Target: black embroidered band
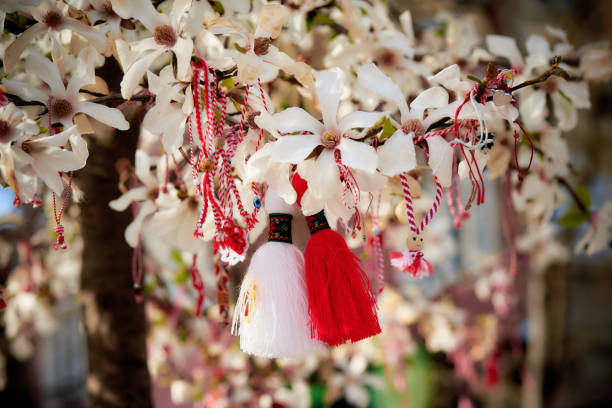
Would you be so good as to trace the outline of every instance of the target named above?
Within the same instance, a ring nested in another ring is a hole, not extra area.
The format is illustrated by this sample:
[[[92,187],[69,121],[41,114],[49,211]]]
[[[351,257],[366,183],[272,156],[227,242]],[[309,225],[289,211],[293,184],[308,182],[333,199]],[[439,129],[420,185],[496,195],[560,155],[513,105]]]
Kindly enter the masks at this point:
[[[318,213],[311,216],[306,216],[306,220],[311,234],[313,234],[324,229],[330,228],[325,216],[323,210]]]
[[[269,214],[269,226],[268,241],[290,243],[292,243],[291,230],[291,222],[293,217],[291,214],[277,213]]]

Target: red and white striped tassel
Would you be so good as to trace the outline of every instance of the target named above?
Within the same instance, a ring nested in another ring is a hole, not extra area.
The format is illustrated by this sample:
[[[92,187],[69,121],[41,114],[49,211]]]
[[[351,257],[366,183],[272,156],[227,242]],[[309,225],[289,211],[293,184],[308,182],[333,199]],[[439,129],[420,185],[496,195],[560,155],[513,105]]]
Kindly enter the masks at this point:
[[[406,207],[407,216],[410,224],[411,234],[407,241],[407,249],[402,252],[390,251],[391,264],[398,269],[403,272],[411,274],[414,278],[422,278],[433,274],[433,266],[423,257],[423,239],[421,235],[424,228],[431,220],[439,208],[443,192],[443,188],[436,177],[433,178],[436,189],[434,200],[432,206],[423,218],[418,226],[415,219],[411,193],[406,174],[404,173],[400,175]]]

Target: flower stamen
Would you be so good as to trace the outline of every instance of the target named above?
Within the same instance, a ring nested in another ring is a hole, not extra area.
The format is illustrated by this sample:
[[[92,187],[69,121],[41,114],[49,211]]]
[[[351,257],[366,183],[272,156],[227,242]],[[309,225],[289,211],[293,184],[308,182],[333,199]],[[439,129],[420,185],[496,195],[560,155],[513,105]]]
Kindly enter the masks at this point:
[[[177,35],[174,29],[169,25],[163,25],[155,27],[153,35],[154,41],[159,45],[164,46],[169,48],[174,46],[177,41]]]
[[[68,100],[64,99],[57,99],[51,104],[50,111],[54,118],[60,118],[58,119],[64,118],[70,115],[73,111],[72,104]]]
[[[42,21],[47,27],[52,28],[56,28],[60,26],[62,22],[63,18],[62,14],[57,11],[53,10],[51,10],[44,15]]]
[[[418,138],[417,139],[421,137],[425,134],[425,130],[422,123],[417,119],[409,119],[403,124],[402,129],[402,131],[406,134],[410,134],[408,133],[414,132],[415,138]]]
[[[340,142],[340,135],[338,132],[331,130],[325,130],[322,135],[321,138],[321,143],[325,148],[332,149],[336,147]]]

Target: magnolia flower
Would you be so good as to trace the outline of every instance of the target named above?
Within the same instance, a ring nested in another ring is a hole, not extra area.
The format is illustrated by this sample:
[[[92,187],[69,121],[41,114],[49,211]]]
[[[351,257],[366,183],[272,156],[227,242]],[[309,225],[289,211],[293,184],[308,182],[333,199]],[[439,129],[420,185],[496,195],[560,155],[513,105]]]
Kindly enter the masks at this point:
[[[184,186],[191,186],[187,189],[182,191],[170,186],[165,191],[161,191],[155,202],[158,209],[153,215],[149,223],[149,230],[152,234],[161,236],[168,244],[187,252],[197,253],[204,243],[193,235],[194,230],[199,217],[202,204],[202,197],[195,194],[195,189],[191,181],[191,172],[184,172]],[[202,229],[204,240],[212,240],[215,232],[213,221],[213,216],[209,213]]]
[[[129,190],[118,198],[110,202],[109,205],[114,211],[124,211],[133,203],[139,203],[138,214],[126,229],[125,234],[126,241],[131,247],[135,248],[138,244],[141,231],[144,223],[157,209],[155,202],[160,192],[161,187],[165,184],[165,161],[160,160],[156,175],[151,174],[151,166],[152,158],[145,152],[139,149],[135,155],[135,173],[142,186],[136,187]]]
[[[541,222],[546,222],[551,219],[553,211],[557,207],[561,200],[560,193],[558,190],[556,181],[547,181],[543,179],[537,174],[532,172],[525,177],[520,191],[513,192],[514,203],[518,211],[524,211],[529,219]]]
[[[67,172],[77,170],[85,166],[88,155],[88,150],[85,142],[77,131],[76,126],[72,126],[60,133],[53,135],[36,138],[33,134],[24,132],[11,142],[10,148],[2,148],[3,164],[8,165],[18,179],[33,181],[29,177],[33,172],[47,184],[49,188],[57,194],[61,194],[63,190],[63,185],[60,172]],[[34,194],[27,194],[29,199],[25,201],[31,201]],[[19,195],[21,191],[13,187],[15,193]],[[24,175],[25,179],[20,177],[20,173]],[[69,145],[72,150],[67,150]],[[9,176],[7,180],[13,178]]]
[[[140,149],[136,151],[135,168],[135,174],[142,185],[131,189],[118,198],[110,202],[108,206],[117,211],[124,211],[133,203],[139,203],[138,214],[126,229],[125,234],[126,243],[135,248],[138,244],[140,235],[146,224],[147,230],[153,235],[160,236],[171,245],[189,252],[197,252],[201,247],[202,243],[192,235],[200,213],[201,203],[201,197],[194,194],[193,183],[186,181],[192,177],[190,171],[186,171],[182,177],[181,189],[177,189],[171,184],[167,182],[167,160],[172,161],[170,156],[163,156],[159,158],[150,157],[147,153]],[[211,240],[214,234],[213,217],[209,214],[202,228],[205,240]],[[150,171],[155,163],[155,175]]]
[[[342,196],[343,188],[335,156],[339,155],[340,162],[352,171],[358,184],[362,191],[371,191],[382,186],[382,180],[376,175],[377,159],[375,148],[350,138],[356,136],[350,129],[370,127],[382,117],[382,113],[355,111],[337,120],[338,107],[345,78],[343,72],[337,69],[318,72],[316,83],[316,93],[323,117],[323,123],[319,122],[304,110],[296,107],[289,108],[274,115],[274,129],[283,134],[268,148],[271,162],[297,164],[298,173],[308,182],[309,187],[302,201],[302,208],[305,214],[313,214],[328,205],[332,213],[346,215],[347,211],[339,200]],[[310,157],[313,152],[320,152],[317,157]]]
[[[78,113],[83,113],[107,125],[122,130],[129,129],[129,124],[118,109],[108,107],[81,99],[79,91],[84,86],[95,82],[93,66],[89,67],[86,58],[88,49],[85,49],[80,55],[84,61],[82,68],[76,71],[65,85],[57,66],[47,59],[38,54],[30,54],[26,60],[26,72],[31,75],[42,80],[49,87],[44,90],[26,83],[4,79],[3,83],[9,91],[27,101],[37,101],[46,105],[52,122],[59,122],[66,128],[73,125],[74,116]]]
[[[271,44],[271,39],[270,34],[261,27],[256,27],[255,32],[251,34],[241,27],[225,20],[219,20],[208,26],[210,30],[215,33],[238,36],[237,44],[239,44],[245,51],[227,50],[226,54],[232,57],[236,64],[238,72],[238,79],[242,82],[250,85],[257,84],[259,80],[264,83],[272,81],[278,76],[279,68],[283,69],[290,74],[296,74],[296,78],[306,86],[302,81],[308,79],[300,69],[301,65],[275,46]]]
[[[442,108],[448,104],[448,93],[441,87],[435,86],[424,91],[415,98],[409,106],[399,87],[374,64],[368,64],[357,68],[359,82],[362,86],[375,92],[396,105],[400,112],[400,126],[378,151],[380,173],[391,176],[408,171],[416,167],[416,158],[413,137],[419,137],[424,135],[429,126],[440,118],[434,112],[425,117],[426,110],[430,108]],[[448,154],[444,157],[443,151],[439,153],[438,145],[446,142],[440,137],[427,138],[430,148],[430,164],[445,187],[450,185],[452,155]],[[444,159],[443,165],[438,164]],[[438,159],[441,153],[443,158]]]
[[[571,81],[553,75],[537,87],[526,87],[519,92],[519,110],[526,129],[533,131],[538,131],[544,128],[549,112],[547,105],[547,96],[552,100],[553,112],[557,121],[557,127],[565,131],[573,129],[577,122],[577,109],[590,108],[589,93],[587,85],[584,81]],[[550,68],[550,61],[555,56],[566,54],[570,46],[566,41],[558,43],[553,50],[544,36],[532,35],[526,41],[527,56],[524,60],[513,38],[495,35],[489,35],[486,40],[489,51],[493,54],[507,58],[514,67],[527,76],[540,74]],[[567,65],[561,64],[564,69],[571,70]]]
[[[603,207],[599,212],[593,212],[590,217],[588,230],[581,240],[577,244],[574,251],[577,253],[585,252],[589,256],[610,247],[612,241],[611,237],[612,229],[612,202],[606,202]]]
[[[111,38],[119,38],[121,35],[121,17],[116,14],[112,7],[112,3],[107,0],[87,0],[91,7],[87,7],[84,11],[88,18],[92,24],[101,23],[96,25],[98,29],[107,33],[111,33]]]
[[[26,47],[33,42],[36,37],[45,32],[47,32],[53,41],[57,49],[62,49],[59,37],[60,31],[65,29],[82,36],[99,51],[103,51],[105,47],[105,38],[103,33],[81,21],[68,16],[69,6],[58,0],[44,0],[39,6],[28,9],[37,22],[16,38],[6,50],[4,57],[4,66],[6,72],[11,72],[14,68]]]
[[[126,99],[131,98],[138,84],[147,70],[155,60],[168,51],[172,51],[175,55],[177,60],[177,78],[182,81],[188,80],[190,71],[190,61],[193,49],[193,42],[191,37],[184,37],[180,20],[191,5],[191,0],[175,0],[172,5],[172,9],[169,16],[158,12],[149,0],[111,0],[115,12],[124,19],[134,18],[139,20],[154,35],[128,44],[120,39],[116,41],[119,58],[125,72],[121,85],[122,96]]]
[[[10,103],[5,106],[0,106],[0,150],[4,150],[9,147],[10,143],[24,133],[34,135],[38,134],[39,129],[35,122],[27,118],[24,112],[12,103]]]
[[[173,74],[171,66],[165,66],[158,76],[149,71],[147,75],[149,87],[149,91],[156,95],[155,106],[146,113],[142,126],[155,135],[160,135],[165,152],[175,152],[183,143],[183,137],[185,132],[186,122],[193,110],[193,99],[191,86],[184,87],[184,84],[176,81]]]

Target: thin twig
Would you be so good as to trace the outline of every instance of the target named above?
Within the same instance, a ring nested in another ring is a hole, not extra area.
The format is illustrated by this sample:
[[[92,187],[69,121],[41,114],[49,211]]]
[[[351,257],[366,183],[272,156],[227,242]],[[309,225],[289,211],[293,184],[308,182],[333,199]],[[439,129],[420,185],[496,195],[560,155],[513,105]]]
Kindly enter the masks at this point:
[[[578,195],[566,179],[560,176],[556,176],[555,179],[562,185],[563,185],[570,194],[576,203],[578,207],[584,214],[589,215],[590,213],[589,209],[587,209],[580,199]]]

